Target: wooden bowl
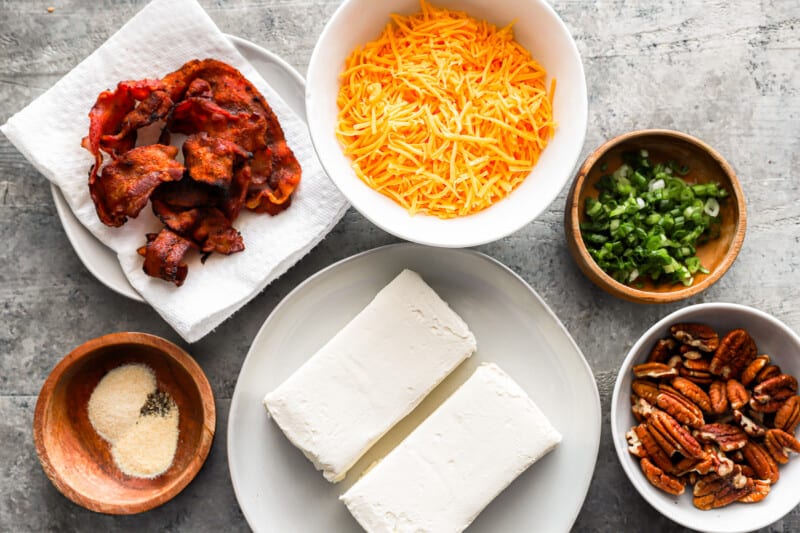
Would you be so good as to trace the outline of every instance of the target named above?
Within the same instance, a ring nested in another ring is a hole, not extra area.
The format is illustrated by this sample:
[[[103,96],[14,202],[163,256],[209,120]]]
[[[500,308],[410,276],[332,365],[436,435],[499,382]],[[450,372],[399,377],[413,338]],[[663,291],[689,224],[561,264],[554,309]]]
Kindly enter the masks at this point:
[[[177,346],[161,338],[143,333],[122,332],[110,334],[88,341],[74,350],[58,363],[46,380],[39,394],[34,415],[34,439],[39,459],[46,474],[59,491],[72,501],[92,511],[111,514],[133,514],[145,511],[165,503],[181,491],[196,475],[209,453],[215,430],[215,409],[212,391],[206,377],[193,358]],[[110,446],[93,428],[88,417],[88,401],[98,382],[110,370],[129,363],[140,363],[149,366],[156,376],[158,389],[167,392],[177,403],[179,410],[179,432],[178,445],[172,465],[165,473],[153,479],[131,477],[120,471],[111,456]]]
[[[715,150],[701,140],[677,131],[653,129],[636,131],[621,135],[603,144],[588,157],[578,171],[568,195],[565,211],[565,229],[569,250],[583,273],[598,286],[610,294],[630,301],[642,303],[665,303],[681,300],[700,293],[721,278],[735,260],[743,243],[746,227],[746,215],[744,194],[733,169]],[[703,266],[709,270],[708,274],[695,273],[693,284],[687,287],[682,284],[655,283],[648,278],[638,278],[634,287],[617,281],[600,269],[588,252],[582,238],[580,224],[585,220],[584,207],[586,198],[599,196],[595,185],[603,174],[611,172],[622,164],[621,154],[626,151],[646,149],[655,163],[671,160],[690,167],[690,172],[683,178],[690,183],[718,182],[730,193],[729,197],[720,203],[721,224],[719,237],[697,246],[697,254]],[[607,165],[606,171],[600,171],[603,164]]]

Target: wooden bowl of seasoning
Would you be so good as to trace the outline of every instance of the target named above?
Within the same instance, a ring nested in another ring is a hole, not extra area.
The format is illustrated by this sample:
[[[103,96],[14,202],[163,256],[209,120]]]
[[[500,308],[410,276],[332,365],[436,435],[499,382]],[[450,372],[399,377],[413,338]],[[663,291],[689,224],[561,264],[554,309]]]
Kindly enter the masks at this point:
[[[149,510],[170,500],[194,478],[206,459],[214,436],[216,419],[213,395],[208,380],[194,359],[179,347],[159,337],[142,333],[120,332],[93,339],[76,348],[56,365],[41,389],[34,414],[34,439],[39,459],[46,474],[59,491],[72,501],[92,511],[111,514],[134,514]]]
[[[746,228],[746,214],[744,194],[733,169],[718,152],[699,139],[677,131],[652,129],[630,132],[612,139],[595,150],[580,167],[569,192],[565,210],[565,232],[570,253],[584,274],[606,292],[629,301],[641,303],[665,303],[681,300],[700,293],[720,279],[733,263],[742,246]]]

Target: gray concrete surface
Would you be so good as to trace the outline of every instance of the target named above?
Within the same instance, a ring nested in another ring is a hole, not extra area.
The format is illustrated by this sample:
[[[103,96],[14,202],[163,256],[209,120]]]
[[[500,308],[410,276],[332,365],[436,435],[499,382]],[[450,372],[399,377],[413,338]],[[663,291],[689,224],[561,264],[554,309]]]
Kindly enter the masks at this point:
[[[554,0],[554,6],[574,34],[585,64],[589,96],[589,124],[583,156],[611,136],[642,127],[676,128],[704,139],[726,156],[738,172],[747,197],[749,225],[743,250],[730,272],[710,290],[686,302],[660,306],[640,306],[620,301],[596,289],[575,267],[565,246],[562,219],[566,189],[540,218],[509,238],[479,248],[523,276],[550,305],[581,347],[595,374],[603,403],[603,438],[593,481],[575,531],[672,531],[681,529],[651,508],[629,484],[615,457],[607,419],[614,378],[625,352],[651,323],[686,304],[710,301],[736,302],[761,308],[800,332],[800,181],[796,176],[800,163],[800,6],[796,0]],[[316,249],[214,333],[188,348],[208,374],[218,402],[217,436],[206,466],[183,493],[162,507],[140,516],[113,517],[90,513],[62,497],[43,474],[35,455],[31,426],[36,396],[51,367],[66,353],[85,340],[112,331],[140,329],[178,342],[178,336],[147,306],[120,297],[96,281],[76,256],[62,229],[46,182],[4,138],[0,138],[0,431],[0,531],[244,530],[247,526],[234,498],[227,467],[225,434],[228,408],[240,365],[261,322],[288,291],[322,267],[357,252],[395,241],[352,210]],[[35,98],[94,49],[145,4],[145,0],[0,0],[0,123]],[[223,31],[249,39],[275,52],[304,73],[316,39],[339,0],[199,0]],[[768,529],[775,532],[800,531],[800,510],[796,509]]]

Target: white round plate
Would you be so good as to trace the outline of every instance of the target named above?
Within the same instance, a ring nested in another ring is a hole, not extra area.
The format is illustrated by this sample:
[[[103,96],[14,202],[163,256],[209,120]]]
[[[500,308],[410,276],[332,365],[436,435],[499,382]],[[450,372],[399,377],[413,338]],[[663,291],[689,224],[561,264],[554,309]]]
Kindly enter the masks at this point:
[[[88,270],[102,283],[115,292],[136,301],[144,301],[128,282],[113,251],[96,239],[78,220],[72,212],[58,187],[51,183],[51,190],[58,214],[66,234],[76,253]],[[226,35],[237,49],[270,84],[289,106],[306,123],[304,96],[304,79],[294,68],[278,56],[251,42],[231,35]]]
[[[272,311],[254,340],[240,372],[231,405],[228,426],[228,461],[235,493],[248,523],[255,531],[354,532],[361,529],[338,498],[373,461],[378,460],[418,424],[483,361],[494,361],[524,388],[564,437],[559,447],[529,469],[484,510],[471,527],[470,532],[569,531],[584,501],[596,462],[601,426],[600,402],[592,372],[575,343],[554,314],[526,282],[496,260],[471,250],[437,249],[406,243],[378,248],[341,261],[317,273],[298,286]],[[294,448],[265,412],[261,399],[290,375],[367,304],[376,293],[406,267],[416,271],[469,324],[477,339],[478,351],[441,384],[421,405],[380,441],[354,466],[346,479],[338,484],[328,483],[298,449]]]
[[[780,465],[780,480],[775,484],[766,498],[760,502],[751,504],[735,503],[722,508],[704,511],[698,509],[692,504],[691,486],[687,485],[684,494],[678,497],[662,492],[649,483],[641,471],[638,460],[629,453],[625,434],[637,423],[630,409],[632,366],[646,361],[650,351],[657,340],[669,336],[669,328],[672,324],[695,322],[707,324],[722,336],[737,328],[745,328],[756,342],[759,354],[766,354],[787,373],[796,376],[800,376],[800,336],[773,316],[748,306],[728,303],[703,303],[685,307],[666,316],[647,330],[629,351],[622,365],[616,381],[611,402],[611,425],[613,442],[622,467],[631,482],[648,503],[669,519],[688,528],[711,533],[736,533],[760,529],[780,519],[800,503],[800,458],[794,457],[785,465]]]

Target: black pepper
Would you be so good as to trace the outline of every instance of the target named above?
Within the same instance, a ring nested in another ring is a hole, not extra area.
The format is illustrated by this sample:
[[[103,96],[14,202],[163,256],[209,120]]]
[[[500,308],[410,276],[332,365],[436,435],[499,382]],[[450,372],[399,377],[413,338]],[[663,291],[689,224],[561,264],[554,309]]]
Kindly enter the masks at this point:
[[[170,396],[166,393],[162,391],[156,391],[148,395],[145,403],[140,410],[140,416],[146,416],[155,415],[164,417],[168,415],[172,408],[173,402]]]

